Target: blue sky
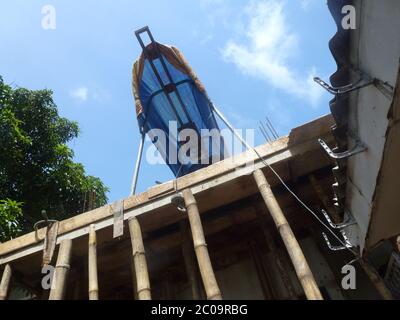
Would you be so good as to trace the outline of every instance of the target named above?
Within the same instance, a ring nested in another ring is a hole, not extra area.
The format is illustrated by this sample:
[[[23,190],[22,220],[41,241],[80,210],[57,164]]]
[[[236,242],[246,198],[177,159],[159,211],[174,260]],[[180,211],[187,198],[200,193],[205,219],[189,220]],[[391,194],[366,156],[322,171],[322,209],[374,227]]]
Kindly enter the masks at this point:
[[[34,89],[48,88],[54,90],[54,98],[61,115],[78,122],[81,129],[81,136],[71,143],[77,161],[84,164],[88,173],[99,177],[110,187],[109,200],[113,201],[128,196],[139,139],[131,87],[131,67],[141,50],[133,35],[135,30],[148,24],[158,42],[176,45],[184,54],[205,86],[212,100],[238,128],[258,128],[258,121],[268,115],[281,135],[286,134],[294,127],[328,113],[329,95],[312,83],[312,75],[318,75],[326,79],[335,71],[336,67],[328,48],[328,41],[337,31],[324,0],[231,0],[161,0],[157,1],[107,0],[65,1],[8,0],[0,3],[0,73],[9,84]],[[165,181],[173,177],[166,165],[151,166],[144,161],[139,179],[138,191],[144,191],[158,180]],[[53,5],[56,11],[56,30],[42,29],[43,5]],[[256,130],[256,145],[264,142],[261,133]]]

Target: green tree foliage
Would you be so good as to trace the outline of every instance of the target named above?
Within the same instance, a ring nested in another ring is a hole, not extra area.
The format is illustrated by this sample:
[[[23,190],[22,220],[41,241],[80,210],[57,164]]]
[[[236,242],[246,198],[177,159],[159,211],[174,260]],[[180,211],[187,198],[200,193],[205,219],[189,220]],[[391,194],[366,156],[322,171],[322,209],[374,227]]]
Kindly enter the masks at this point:
[[[19,222],[22,217],[22,208],[21,210],[22,203],[14,201],[10,199],[0,200],[0,242],[3,242],[11,238],[20,232],[21,232],[20,226],[20,222]]]
[[[95,196],[94,207],[104,205],[107,201],[106,193],[108,189],[99,178],[86,175],[83,165],[73,161],[73,152],[66,144],[79,135],[79,129],[77,123],[69,120],[58,115],[57,107],[52,98],[52,90],[39,90],[35,91],[22,88],[13,89],[0,78],[0,217],[1,237],[9,238],[14,236],[18,233],[31,230],[34,223],[42,218],[41,211],[46,210],[49,218],[60,220],[81,213],[84,209],[89,193],[94,192]]]

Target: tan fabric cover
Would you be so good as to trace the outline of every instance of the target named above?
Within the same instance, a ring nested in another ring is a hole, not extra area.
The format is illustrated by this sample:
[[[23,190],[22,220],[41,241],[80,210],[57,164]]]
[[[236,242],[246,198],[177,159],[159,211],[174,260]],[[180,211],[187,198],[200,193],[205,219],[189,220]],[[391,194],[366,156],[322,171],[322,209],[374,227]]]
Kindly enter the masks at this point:
[[[180,71],[190,76],[199,90],[205,94],[207,93],[204,87],[201,82],[188,63],[181,52],[177,48],[172,46],[168,46],[161,44],[157,43],[158,47],[160,51],[173,66]],[[145,58],[143,52],[138,59],[134,64],[132,72],[132,80],[133,94],[135,103],[136,111],[138,117],[144,110],[140,100],[139,93],[139,86],[140,80],[142,76],[144,65],[144,60]]]

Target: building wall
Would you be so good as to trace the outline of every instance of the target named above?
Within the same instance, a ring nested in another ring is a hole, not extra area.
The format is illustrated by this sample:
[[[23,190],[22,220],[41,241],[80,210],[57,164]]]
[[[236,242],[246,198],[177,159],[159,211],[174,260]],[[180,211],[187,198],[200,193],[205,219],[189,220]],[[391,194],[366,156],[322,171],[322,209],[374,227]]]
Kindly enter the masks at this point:
[[[347,232],[353,244],[359,245],[363,249],[369,226],[371,216],[371,210],[378,174],[380,169],[388,122],[388,113],[392,100],[386,96],[374,86],[369,86],[351,94],[351,99],[349,111],[349,136],[349,146],[354,145],[354,137],[358,137],[367,147],[367,151],[352,157],[348,160],[347,207],[357,221],[357,225],[347,228]],[[373,1],[367,0],[358,0],[354,2],[357,10],[357,30],[352,31],[351,44],[351,62],[354,67],[373,78],[377,78],[395,87],[400,55],[400,1],[396,0]],[[353,81],[357,80],[354,74]]]

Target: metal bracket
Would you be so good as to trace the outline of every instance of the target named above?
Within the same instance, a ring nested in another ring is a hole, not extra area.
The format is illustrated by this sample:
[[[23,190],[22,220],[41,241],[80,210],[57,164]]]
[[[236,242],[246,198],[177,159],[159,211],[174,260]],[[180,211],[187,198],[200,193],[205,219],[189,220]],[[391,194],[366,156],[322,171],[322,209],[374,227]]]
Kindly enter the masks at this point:
[[[171,203],[176,206],[178,210],[182,212],[186,212],[186,208],[183,196],[179,193],[178,193],[171,197]]]
[[[333,251],[338,251],[352,248],[353,246],[350,242],[344,230],[342,229],[341,228],[340,232],[343,238],[344,245],[338,246],[333,246],[330,241],[328,237],[325,232],[322,232],[322,235],[329,249]]]
[[[45,225],[46,227],[53,223],[59,222],[57,221],[59,220],[49,219],[47,215],[46,210],[42,210],[42,212],[41,213],[44,219],[36,222],[33,227],[36,233],[38,231],[39,227],[40,226]]]
[[[318,141],[323,148],[330,157],[334,159],[342,159],[347,158],[367,150],[367,148],[361,141],[357,139],[355,142],[355,147],[354,145],[353,149],[342,152],[337,153],[333,152],[331,148],[327,145],[323,139],[318,139]]]
[[[340,229],[356,224],[356,222],[350,213],[346,210],[344,211],[344,215],[343,222],[338,224],[333,223],[330,217],[326,211],[322,209],[323,210],[321,210],[326,220],[330,226],[334,229]]]
[[[336,95],[344,94],[352,92],[368,86],[373,85],[384,95],[389,99],[393,97],[394,91],[394,87],[388,83],[376,78],[367,77],[365,76],[361,76],[360,80],[355,83],[339,87],[334,87],[329,84],[318,77],[314,77],[314,81],[322,87],[331,94]]]
[[[356,83],[338,87],[334,87],[330,85],[329,84],[318,77],[314,77],[314,81],[330,93],[334,95],[344,94],[352,92],[368,86],[371,85],[375,84],[375,79],[366,79],[362,77],[359,81],[356,82]]]

